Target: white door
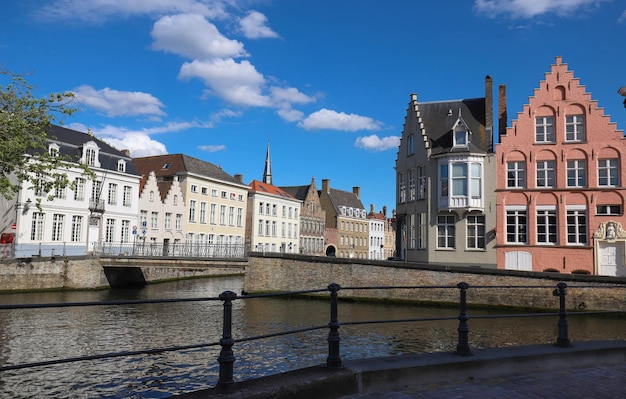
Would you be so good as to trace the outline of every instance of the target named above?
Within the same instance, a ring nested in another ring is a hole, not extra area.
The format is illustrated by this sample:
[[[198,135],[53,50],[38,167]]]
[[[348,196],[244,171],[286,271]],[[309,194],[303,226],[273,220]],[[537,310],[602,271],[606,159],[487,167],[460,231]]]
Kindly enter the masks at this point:
[[[513,251],[505,253],[505,269],[510,270],[532,271],[532,253],[525,251]]]
[[[598,273],[599,275],[614,276],[620,276],[624,275],[624,268],[620,265],[623,265],[623,258],[622,243],[613,243],[599,242],[599,262]]]

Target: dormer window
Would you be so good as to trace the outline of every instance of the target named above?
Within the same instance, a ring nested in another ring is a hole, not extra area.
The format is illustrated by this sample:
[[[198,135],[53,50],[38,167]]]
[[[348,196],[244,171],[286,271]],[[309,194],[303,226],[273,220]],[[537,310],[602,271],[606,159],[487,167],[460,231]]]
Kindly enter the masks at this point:
[[[118,160],[117,167],[117,171],[120,172],[125,172],[126,168],[126,161],[122,160]]]
[[[92,141],[83,144],[83,152],[81,160],[84,163],[90,166],[100,167],[99,156],[99,149],[96,143]]]
[[[468,132],[464,124],[460,123],[454,128],[454,132],[453,145],[455,147],[464,147],[466,148],[468,144]]]
[[[59,155],[59,146],[56,144],[50,144],[48,148],[48,152],[50,156],[54,157],[58,157]]]

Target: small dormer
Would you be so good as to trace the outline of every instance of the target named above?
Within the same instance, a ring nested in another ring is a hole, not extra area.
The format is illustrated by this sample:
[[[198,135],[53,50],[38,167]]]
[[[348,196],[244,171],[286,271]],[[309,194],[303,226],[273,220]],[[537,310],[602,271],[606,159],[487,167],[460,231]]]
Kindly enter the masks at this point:
[[[453,148],[468,148],[469,141],[469,137],[471,133],[469,129],[461,117],[459,117],[453,129]]]
[[[48,153],[51,157],[55,157],[55,158],[59,156],[59,153],[60,149],[59,145],[55,143],[51,143],[48,147]]]
[[[117,171],[120,172],[125,172],[126,170],[126,166],[127,162],[125,160],[121,159],[117,161]]]
[[[100,167],[99,154],[99,148],[94,141],[89,141],[82,146],[82,155],[80,161],[85,164],[91,166]]]

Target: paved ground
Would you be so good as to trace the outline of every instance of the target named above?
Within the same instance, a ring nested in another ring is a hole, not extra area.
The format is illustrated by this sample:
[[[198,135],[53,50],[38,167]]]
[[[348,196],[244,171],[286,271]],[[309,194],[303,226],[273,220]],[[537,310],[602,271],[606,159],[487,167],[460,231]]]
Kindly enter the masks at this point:
[[[358,394],[341,397],[341,399],[406,399],[410,398],[439,399],[541,399],[548,398],[589,399],[600,398],[605,399],[622,398],[626,397],[626,363],[617,365],[605,365],[594,367],[572,368],[546,373],[533,373],[521,375],[466,381],[453,381],[442,383],[417,386],[407,386],[399,389]]]

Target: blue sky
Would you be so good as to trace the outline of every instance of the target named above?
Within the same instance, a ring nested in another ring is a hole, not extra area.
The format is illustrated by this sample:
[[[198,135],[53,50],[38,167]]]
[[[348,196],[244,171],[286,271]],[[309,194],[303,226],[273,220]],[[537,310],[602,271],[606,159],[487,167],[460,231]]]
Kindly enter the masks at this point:
[[[509,126],[556,58],[560,55],[622,131],[626,126],[626,114],[618,88],[626,85],[626,3],[621,0],[448,0],[444,1],[380,0],[26,0],[4,2],[0,19],[0,68],[25,74],[39,96],[61,91],[74,91],[79,112],[65,121],[67,126],[84,132],[89,127],[95,135],[120,149],[130,149],[133,157],[179,152],[220,165],[228,174],[243,174],[245,183],[262,178],[266,148],[270,141],[274,185],[306,185],[314,176],[319,189],[322,179],[330,179],[332,187],[350,192],[353,186],[361,186],[361,199],[368,211],[371,203],[378,212],[385,204],[390,214],[395,205],[395,159],[410,93],[417,93],[420,101],[483,97],[485,75],[493,76],[496,99],[498,85],[506,84]]]

